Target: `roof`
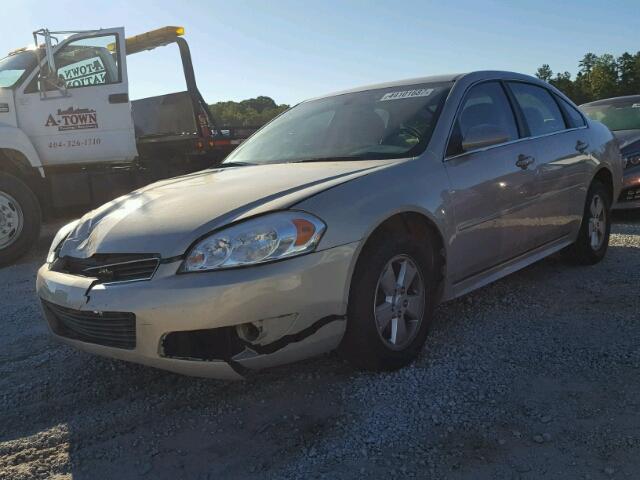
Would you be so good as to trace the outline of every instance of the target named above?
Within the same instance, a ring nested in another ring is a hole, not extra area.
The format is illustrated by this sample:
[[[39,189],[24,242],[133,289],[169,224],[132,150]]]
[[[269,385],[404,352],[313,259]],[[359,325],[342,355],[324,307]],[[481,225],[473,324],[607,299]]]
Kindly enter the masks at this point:
[[[603,99],[583,104],[581,107],[600,106],[604,105],[619,104],[623,104],[631,102],[640,102],[640,95],[628,95],[630,96],[610,97],[612,98]]]
[[[453,83],[465,77],[475,80],[485,77],[492,78],[522,80],[529,81],[535,83],[545,83],[540,80],[532,76],[506,71],[488,71],[477,71],[465,73],[458,73],[428,76],[414,78],[387,82],[363,86],[319,96],[308,100],[314,100],[339,95],[393,87],[398,87],[410,85],[437,83]]]
[[[443,75],[436,75],[386,82],[375,84],[367,85],[341,91],[334,92],[309,99],[307,100],[314,100],[339,95],[364,91],[387,88],[391,87],[421,84],[432,83],[441,83],[454,82],[465,74],[445,74]]]

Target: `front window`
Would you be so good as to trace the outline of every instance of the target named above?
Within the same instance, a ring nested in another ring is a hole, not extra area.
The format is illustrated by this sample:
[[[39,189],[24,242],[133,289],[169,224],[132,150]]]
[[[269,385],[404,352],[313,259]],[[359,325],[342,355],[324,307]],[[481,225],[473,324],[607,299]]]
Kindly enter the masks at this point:
[[[343,94],[302,103],[275,119],[226,158],[225,163],[267,164],[289,162],[403,158],[417,155],[425,149],[431,137],[451,84],[446,83],[400,86]]]
[[[23,76],[27,72],[34,68],[37,62],[35,51],[24,51],[19,53],[10,55],[0,60],[0,88],[12,88]]]
[[[581,109],[589,118],[604,123],[611,131],[630,130],[640,129],[640,97],[635,97],[632,99],[614,99],[610,103],[593,106],[582,106]]]

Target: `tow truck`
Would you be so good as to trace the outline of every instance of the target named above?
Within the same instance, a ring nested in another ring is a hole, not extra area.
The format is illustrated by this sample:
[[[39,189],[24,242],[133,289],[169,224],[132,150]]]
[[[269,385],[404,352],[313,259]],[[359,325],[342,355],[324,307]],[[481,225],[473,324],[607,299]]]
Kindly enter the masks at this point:
[[[256,128],[218,126],[197,87],[190,51],[182,27],[166,27],[128,38],[123,28],[55,32],[44,29],[33,32],[34,47],[18,49],[0,60],[0,266],[11,263],[29,250],[39,235],[42,219],[96,206],[151,182],[211,167],[218,163]],[[171,44],[178,45],[186,83],[186,91],[130,101],[126,57]]]

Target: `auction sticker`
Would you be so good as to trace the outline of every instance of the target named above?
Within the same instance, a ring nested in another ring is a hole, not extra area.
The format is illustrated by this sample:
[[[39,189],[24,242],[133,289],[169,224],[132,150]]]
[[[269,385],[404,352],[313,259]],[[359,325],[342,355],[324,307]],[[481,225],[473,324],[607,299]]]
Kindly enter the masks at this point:
[[[435,90],[431,88],[426,89],[419,89],[400,91],[386,93],[379,101],[386,101],[404,99],[408,98],[423,97],[427,97]]]

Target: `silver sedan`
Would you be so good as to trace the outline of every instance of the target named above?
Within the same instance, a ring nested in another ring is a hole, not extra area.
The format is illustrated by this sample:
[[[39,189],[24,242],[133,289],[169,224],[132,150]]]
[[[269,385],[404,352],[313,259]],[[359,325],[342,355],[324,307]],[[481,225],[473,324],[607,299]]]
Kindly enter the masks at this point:
[[[191,375],[236,379],[253,371],[337,349],[359,368],[394,369],[408,364],[423,350],[435,307],[561,250],[571,261],[588,266],[602,260],[608,247],[611,202],[621,191],[622,160],[616,143],[608,128],[583,116],[569,99],[549,85],[529,76],[504,72],[477,72],[393,82],[334,94],[300,103],[261,129],[216,168],[153,184],[105,205],[61,229],[54,240],[46,263],[38,273],[37,288],[48,324],[57,338],[86,351]]]

